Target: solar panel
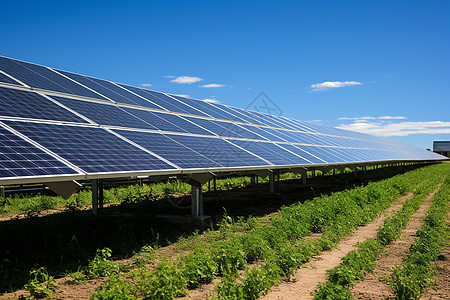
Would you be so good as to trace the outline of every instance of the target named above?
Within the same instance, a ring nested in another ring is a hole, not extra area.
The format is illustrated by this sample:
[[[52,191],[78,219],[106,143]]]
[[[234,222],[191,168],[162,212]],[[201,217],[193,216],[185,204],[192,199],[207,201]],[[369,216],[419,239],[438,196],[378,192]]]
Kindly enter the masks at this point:
[[[233,143],[269,161],[275,165],[297,165],[309,164],[309,162],[290,152],[285,150],[273,143],[267,142],[259,142],[240,140],[233,141]]]
[[[137,106],[142,106],[150,108],[164,110],[164,108],[153,103],[115,84],[108,81],[95,78],[57,70],[61,73],[75,80],[92,89],[113,101],[125,104],[129,104]]]
[[[152,149],[152,151],[184,169],[201,168],[217,168],[222,166],[209,158],[191,149],[186,145],[180,143],[163,134],[155,133],[120,130],[116,130],[119,134],[148,149]]]
[[[41,119],[74,122],[87,123],[86,121],[42,96],[34,92],[24,91],[11,88],[0,87],[0,116]]]
[[[299,145],[285,144],[281,144],[279,145],[286,149],[297,154],[299,156],[303,158],[309,162],[313,164],[323,164],[327,162],[319,158],[308,152],[304,149],[301,149]]]
[[[192,108],[187,105],[175,100],[172,98],[162,93],[152,91],[140,88],[120,84],[120,86],[148,100],[169,111],[181,113],[197,115],[202,116],[208,116],[197,109]],[[144,104],[143,107],[150,107]]]
[[[11,78],[0,72],[0,82],[11,84],[13,84],[20,85],[20,84]]]
[[[0,178],[36,176],[63,175],[75,175],[79,173],[38,148],[4,128],[0,127]]]
[[[174,169],[174,167],[144,151],[132,145],[110,133],[100,128],[36,123],[12,121],[2,121],[6,124],[50,150],[88,173],[120,172],[131,171],[146,171],[153,170]]]
[[[46,67],[7,58],[0,56],[0,69],[10,75],[31,87],[46,90],[78,95],[88,97],[100,99],[104,99],[103,97],[76,83],[60,75]]]
[[[217,107],[212,105],[209,103],[205,101],[197,100],[178,96],[174,95],[169,95],[172,97],[201,111],[214,118],[219,119],[234,121],[238,122],[242,122],[243,120]]]
[[[131,114],[163,131],[181,132],[186,133],[208,135],[212,135],[209,131],[205,130],[198,126],[188,121],[181,116],[165,113],[156,112],[152,111],[135,109],[127,108],[122,108]]]
[[[267,166],[269,163],[229,143],[222,139],[218,138],[198,137],[186,136],[166,135],[176,141],[203,155],[225,167],[234,167],[257,166]]]
[[[116,176],[139,174],[177,174],[185,170],[192,172],[226,172],[237,169],[242,170],[335,164],[347,164],[376,161],[407,160],[438,160],[443,158],[437,154],[383,138],[327,127],[320,125],[219,104],[215,104],[176,95],[171,95],[50,68],[7,58],[0,56],[0,121],[0,174],[0,178],[39,176],[91,176],[88,178],[100,178],[106,174]]]
[[[148,123],[143,121],[124,110],[112,104],[103,104],[81,100],[70,99],[57,96],[52,96],[53,99],[86,117],[98,124],[124,127],[145,129],[158,130],[158,128]]]

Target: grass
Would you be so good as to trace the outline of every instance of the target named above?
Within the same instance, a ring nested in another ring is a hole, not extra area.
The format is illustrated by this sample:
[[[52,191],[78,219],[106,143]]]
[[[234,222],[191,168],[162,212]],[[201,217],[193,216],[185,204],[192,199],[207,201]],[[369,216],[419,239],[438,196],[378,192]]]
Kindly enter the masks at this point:
[[[433,263],[437,258],[444,245],[445,240],[448,240],[448,233],[445,218],[448,207],[448,199],[450,195],[450,179],[447,179],[433,200],[433,205],[428,211],[424,221],[424,227],[416,232],[417,238],[414,244],[410,246],[409,253],[401,266],[394,267],[392,274],[388,277],[388,281],[392,288],[397,299],[420,299],[425,288],[436,285],[436,269]]]
[[[97,249],[111,248],[111,257],[104,258],[109,261],[134,255],[132,269],[119,267],[119,271],[112,271],[108,281],[93,295],[106,299],[116,289],[126,297],[155,297],[159,294],[148,287],[156,282],[155,286],[170,286],[169,296],[181,293],[217,278],[235,283],[237,290],[241,290],[248,294],[263,293],[274,283],[291,272],[317,252],[332,247],[340,238],[351,231],[351,227],[366,223],[377,214],[368,198],[373,198],[378,210],[388,206],[391,200],[408,190],[429,172],[434,172],[440,168],[432,165],[423,172],[419,170],[404,174],[411,180],[386,179],[379,189],[373,187],[377,182],[362,186],[362,182],[351,174],[334,178],[319,177],[311,180],[316,183],[323,181],[324,188],[317,186],[304,188],[302,192],[284,197],[260,194],[250,195],[244,204],[241,197],[234,200],[222,198],[214,202],[205,202],[206,213],[219,216],[223,206],[229,212],[215,219],[209,229],[200,232],[146,215],[137,215],[132,218],[103,216],[93,217],[78,210],[90,202],[90,190],[82,191],[67,202],[56,202],[56,207],[71,207],[67,213],[27,219],[0,222],[0,238],[10,242],[0,245],[0,252],[2,259],[0,271],[0,285],[1,291],[19,288],[28,280],[28,270],[37,262],[48,267],[49,274],[71,274],[72,280],[81,284],[89,277],[88,267],[98,256]],[[105,202],[123,203],[119,209],[139,211],[171,211],[166,199],[172,197],[170,193],[187,193],[185,184],[174,182],[168,182],[155,185],[132,186],[105,190]],[[163,268],[158,268],[158,262],[165,259],[156,248],[177,242],[178,259],[167,261]],[[216,180],[220,190],[246,186],[250,181],[249,177]],[[345,225],[346,215],[345,203],[339,204],[341,198],[353,198],[348,215],[356,215],[350,227]],[[298,241],[311,232],[322,232],[323,238],[313,243],[303,243]],[[327,195],[331,191],[350,187],[355,183],[359,184],[357,188]],[[281,178],[299,179],[297,174],[282,174]],[[156,264],[156,270],[147,270],[148,265]],[[237,275],[245,280],[236,283]],[[385,200],[378,200],[387,194],[391,195]],[[329,187],[334,179],[340,182]],[[276,211],[283,203],[288,205]],[[310,195],[319,195],[325,195],[314,198]],[[221,252],[216,249],[227,249]]]
[[[328,271],[329,277],[325,283],[320,283],[315,292],[314,299],[353,299],[350,292],[351,287],[359,280],[364,280],[364,272],[372,272],[376,265],[375,261],[383,251],[385,246],[400,238],[401,230],[405,228],[409,221],[411,216],[420,206],[427,195],[435,189],[438,183],[447,176],[444,174],[434,173],[429,175],[423,183],[415,188],[413,198],[405,202],[402,209],[389,218],[385,219],[384,224],[378,231],[376,240],[370,239],[358,245],[358,249],[351,252],[342,259],[343,262],[338,266]],[[413,292],[406,293],[405,290],[417,288],[421,284],[412,285],[410,281],[406,280],[404,275],[406,268],[402,271],[397,267],[390,281],[394,289],[403,290],[402,294],[398,299],[420,299],[414,296]],[[424,278],[429,278],[429,272],[428,274],[419,268],[410,273],[419,274]],[[448,196],[448,191],[446,192],[441,189],[441,194],[444,193]],[[429,243],[428,246],[433,247],[433,243]],[[435,248],[439,249],[438,245],[434,245]],[[441,218],[442,216],[442,206],[441,208]],[[410,265],[411,269],[415,265]]]
[[[226,215],[222,218],[217,231],[206,231],[203,236],[193,237],[190,241],[192,247],[187,247],[185,242],[184,249],[198,249],[189,253],[180,255],[174,262],[162,261],[155,270],[149,271],[132,272],[124,274],[137,289],[134,296],[147,299],[171,299],[184,295],[189,288],[194,288],[200,284],[211,281],[214,276],[222,279],[211,296],[214,299],[256,299],[281,278],[291,274],[312,256],[335,245],[342,237],[350,234],[353,228],[368,223],[382,210],[390,206],[393,201],[406,192],[414,189],[423,179],[437,173],[442,166],[433,166],[420,170],[414,171],[382,181],[316,198],[304,203],[298,203],[281,208],[279,212],[271,216],[268,224],[252,219],[247,227],[244,220],[235,220]],[[312,232],[322,232],[320,240],[302,238]],[[247,265],[256,260],[262,263],[255,266]],[[437,185],[437,180],[431,182]]]

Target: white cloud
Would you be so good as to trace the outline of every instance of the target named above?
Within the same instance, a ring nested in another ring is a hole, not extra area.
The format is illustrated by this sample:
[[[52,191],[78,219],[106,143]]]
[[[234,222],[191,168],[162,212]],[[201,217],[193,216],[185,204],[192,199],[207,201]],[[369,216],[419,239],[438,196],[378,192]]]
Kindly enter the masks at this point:
[[[343,117],[337,119],[339,120],[373,120],[377,118],[375,117],[367,116],[365,117]]]
[[[174,94],[174,96],[185,97],[185,98],[189,98],[189,95],[185,94]]]
[[[223,84],[204,84],[206,85],[201,85],[198,87],[207,88],[214,88],[225,87],[225,85]]]
[[[203,101],[211,103],[219,103],[221,102],[216,99],[215,100],[215,96],[213,96],[210,98],[203,99]]]
[[[397,120],[406,119],[406,117],[402,116],[382,116],[378,117],[378,119],[383,120]]]
[[[177,83],[180,84],[190,84],[198,82],[203,80],[203,79],[198,77],[184,76],[180,76],[170,81],[171,82]]]
[[[450,122],[437,121],[419,122],[408,122],[388,123],[382,122],[355,122],[351,124],[340,124],[337,128],[346,130],[350,130],[373,135],[382,136],[405,136],[415,134],[450,134]]]
[[[362,83],[361,82],[353,81],[325,81],[325,82],[313,84],[311,86],[312,91],[325,91],[332,88],[338,88],[357,85],[362,85]]]
[[[369,116],[365,116],[363,117],[341,117],[337,119],[340,120],[359,120],[357,121],[366,120],[377,120],[375,119],[384,120],[399,120],[406,119],[406,117],[402,116],[383,116],[377,117]]]
[[[165,75],[165,76],[162,77],[164,78],[175,78],[176,76],[169,75]]]
[[[153,85],[149,83],[144,83],[142,84],[141,85],[141,86],[146,87],[150,87]]]

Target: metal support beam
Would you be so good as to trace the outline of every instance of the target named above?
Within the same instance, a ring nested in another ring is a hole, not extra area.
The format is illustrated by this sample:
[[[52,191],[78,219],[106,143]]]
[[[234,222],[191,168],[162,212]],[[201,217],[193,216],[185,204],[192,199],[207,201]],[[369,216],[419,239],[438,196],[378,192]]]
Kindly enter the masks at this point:
[[[203,206],[202,187],[199,183],[199,185],[191,185],[191,214],[193,218],[204,217]]]
[[[5,198],[5,187],[4,186],[0,186],[0,198],[3,199]]]
[[[302,177],[302,181],[303,185],[306,185],[307,183],[307,170],[305,169],[301,174],[303,175],[301,175]]]
[[[95,179],[91,181],[92,185],[92,213],[95,215],[99,214],[102,211],[103,207],[103,180],[99,179]]]
[[[279,174],[278,170],[273,170],[269,175],[269,185],[270,193],[278,193],[279,191]]]
[[[217,190],[216,176],[214,176],[213,181],[213,191],[216,192]]]
[[[256,176],[254,175],[250,175],[250,182],[251,184],[255,184],[256,182]]]

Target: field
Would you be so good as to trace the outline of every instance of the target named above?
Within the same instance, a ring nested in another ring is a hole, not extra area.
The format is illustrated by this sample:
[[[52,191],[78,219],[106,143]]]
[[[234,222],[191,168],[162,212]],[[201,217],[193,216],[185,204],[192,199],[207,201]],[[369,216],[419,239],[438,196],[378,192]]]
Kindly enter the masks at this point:
[[[0,259],[0,299],[15,299],[19,297],[66,299],[213,299],[380,299],[390,298],[413,299],[449,294],[444,266],[448,251],[448,198],[450,191],[450,164],[438,164],[421,168],[370,170],[355,177],[352,172],[335,175],[323,174],[309,179],[307,186],[302,185],[298,175],[291,173],[282,174],[281,194],[269,194],[267,183],[251,184],[249,176],[217,180],[219,192],[205,192],[205,214],[211,216],[211,222],[203,228],[195,224],[178,223],[157,217],[158,214],[189,214],[188,184],[175,181],[149,185],[110,188],[105,190],[105,215],[93,216],[86,209],[90,202],[90,190],[81,191],[68,200],[48,195],[23,195],[0,199]]]

